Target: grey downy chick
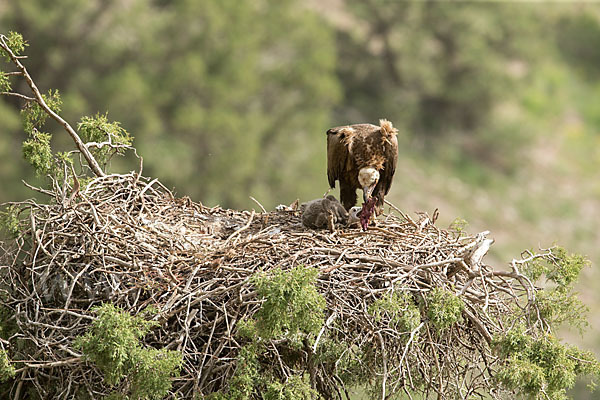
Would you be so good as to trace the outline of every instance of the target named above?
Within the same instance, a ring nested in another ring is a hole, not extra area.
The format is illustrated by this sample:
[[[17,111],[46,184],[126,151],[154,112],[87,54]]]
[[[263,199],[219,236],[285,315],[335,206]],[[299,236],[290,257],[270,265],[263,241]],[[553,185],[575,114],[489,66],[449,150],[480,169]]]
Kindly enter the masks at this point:
[[[360,214],[362,210],[362,207],[357,206],[353,206],[348,212],[348,220],[346,225],[349,227],[360,223]]]
[[[332,227],[329,226],[329,221],[330,217],[333,223],[346,224],[348,220],[349,214],[337,199],[332,195],[328,195],[327,197],[309,201],[301,206],[302,216],[302,224],[306,227],[315,229]]]

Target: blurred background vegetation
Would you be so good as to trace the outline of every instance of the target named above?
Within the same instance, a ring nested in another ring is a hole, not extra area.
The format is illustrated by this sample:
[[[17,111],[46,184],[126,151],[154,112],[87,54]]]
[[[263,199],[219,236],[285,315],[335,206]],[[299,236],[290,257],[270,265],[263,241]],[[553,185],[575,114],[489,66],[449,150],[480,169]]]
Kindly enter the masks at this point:
[[[27,66],[43,92],[55,87],[63,94],[63,116],[74,125],[85,115],[108,112],[109,119],[118,121],[135,136],[135,145],[144,158],[144,174],[158,178],[177,193],[212,206],[257,208],[248,196],[254,196],[267,208],[320,197],[327,189],[325,149],[325,132],[330,126],[390,119],[399,130],[400,153],[394,184],[388,199],[407,212],[441,210],[440,227],[460,218],[469,222],[468,231],[490,230],[496,241],[488,261],[503,265],[523,249],[560,244],[592,260],[580,289],[584,302],[590,305],[592,329],[583,337],[571,336],[600,355],[600,273],[600,101],[600,4],[548,2],[487,2],[360,0],[173,0],[29,0],[0,3],[0,26],[3,33],[14,29],[29,41]],[[0,98],[0,202],[21,200],[34,196],[20,181],[40,182],[22,158],[21,145],[24,138],[16,98]],[[114,159],[111,171],[122,172],[138,168],[136,159]],[[51,143],[56,150],[70,148],[69,139],[60,131]],[[582,391],[576,399],[592,398]]]

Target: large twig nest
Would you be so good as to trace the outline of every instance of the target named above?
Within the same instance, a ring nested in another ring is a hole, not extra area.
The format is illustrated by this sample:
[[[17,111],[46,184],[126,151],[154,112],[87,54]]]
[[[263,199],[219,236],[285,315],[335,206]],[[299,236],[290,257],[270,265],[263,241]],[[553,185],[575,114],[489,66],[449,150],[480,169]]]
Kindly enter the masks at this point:
[[[32,383],[43,398],[59,391],[66,398],[84,385],[87,392],[97,396],[110,392],[92,365],[86,365],[72,344],[74,338],[84,333],[94,316],[91,307],[109,301],[134,314],[154,304],[160,326],[145,338],[146,344],[181,351],[185,359],[181,377],[174,382],[172,392],[189,399],[193,393],[210,393],[223,387],[236,368],[236,356],[244,341],[235,334],[239,321],[251,319],[261,305],[251,277],[260,271],[287,270],[300,265],[319,269],[317,288],[327,303],[322,330],[297,352],[301,362],[293,365],[281,359],[290,352],[284,340],[273,340],[262,359],[271,361],[282,378],[311,363],[312,382],[321,392],[337,398],[344,392],[342,358],[353,360],[356,374],[371,368],[383,392],[404,390],[442,393],[449,398],[467,397],[492,386],[490,373],[496,360],[490,347],[493,335],[502,332],[506,314],[515,311],[535,291],[516,268],[512,271],[496,271],[481,261],[491,242],[482,234],[471,236],[458,231],[440,229],[424,214],[416,221],[404,215],[387,214],[366,232],[356,228],[340,228],[334,232],[303,228],[299,211],[288,210],[259,213],[206,207],[187,198],[176,198],[156,180],[150,181],[133,173],[96,178],[68,204],[39,204],[31,201],[18,205],[30,213],[24,233],[8,248],[2,270],[2,291],[19,327],[19,336],[9,339],[10,347],[22,342],[24,365],[19,371],[19,380]],[[427,311],[432,292],[453,294],[464,302],[459,318],[441,327]],[[337,362],[315,363],[309,359],[328,341],[345,344]],[[404,300],[407,308],[395,313],[381,305],[395,296]],[[398,318],[411,310],[417,310],[413,325],[398,322]]]

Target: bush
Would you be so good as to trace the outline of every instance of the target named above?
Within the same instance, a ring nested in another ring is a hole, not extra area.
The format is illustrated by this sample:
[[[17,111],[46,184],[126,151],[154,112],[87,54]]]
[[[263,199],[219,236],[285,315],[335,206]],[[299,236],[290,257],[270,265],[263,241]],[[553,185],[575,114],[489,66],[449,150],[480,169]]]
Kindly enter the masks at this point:
[[[136,399],[159,399],[165,396],[171,387],[170,377],[178,376],[182,361],[181,353],[174,351],[143,347],[140,341],[156,323],[139,316],[134,316],[110,304],[105,304],[94,309],[98,316],[87,333],[76,340],[75,346],[81,349],[87,359],[95,364],[103,374],[107,384],[113,386],[119,384],[122,380],[126,380],[130,395]]]

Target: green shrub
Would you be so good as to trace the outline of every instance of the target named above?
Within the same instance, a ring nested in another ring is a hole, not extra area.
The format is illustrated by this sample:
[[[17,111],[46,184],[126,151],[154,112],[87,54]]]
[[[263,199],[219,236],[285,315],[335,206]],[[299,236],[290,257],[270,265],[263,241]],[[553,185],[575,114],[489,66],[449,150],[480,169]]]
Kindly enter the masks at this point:
[[[570,326],[577,327],[581,333],[588,323],[587,318],[588,308],[578,299],[573,287],[577,280],[582,269],[590,265],[589,261],[583,256],[576,254],[568,254],[564,248],[556,247],[551,250],[550,256],[546,258],[535,258],[523,265],[522,270],[533,282],[545,277],[548,284],[546,288],[536,293],[535,306],[531,308],[530,318],[536,319],[540,317],[552,325],[555,329],[563,323],[568,322]]]
[[[19,235],[20,231],[19,224],[19,217],[20,209],[15,205],[10,205],[0,212],[0,230],[6,233],[11,238],[15,238]]]
[[[15,368],[11,363],[7,353],[5,350],[0,350],[0,382],[4,382],[11,379],[15,376]]]
[[[299,334],[317,334],[323,324],[325,303],[325,299],[318,292],[315,286],[315,282],[319,272],[317,268],[307,268],[300,265],[288,271],[276,269],[269,274],[259,274],[255,276],[254,280],[259,296],[265,299],[259,311],[255,314],[257,331],[259,336],[265,339],[275,338],[284,335],[292,339]]]
[[[175,351],[142,347],[140,341],[156,323],[152,321],[148,321],[140,316],[133,316],[109,303],[92,309],[98,314],[98,319],[94,321],[86,334],[77,338],[75,345],[81,350],[87,359],[95,364],[101,371],[107,384],[116,385],[125,379],[129,388],[129,394],[136,399],[159,399],[165,396],[171,387],[170,377],[178,376],[182,361],[182,355]]]
[[[391,323],[395,324],[401,332],[411,332],[421,323],[421,318],[419,309],[414,302],[410,293],[399,291],[394,292],[385,294],[374,302],[368,308],[368,312],[374,317],[377,322],[381,321],[385,317],[389,319]]]
[[[435,288],[427,295],[427,316],[438,332],[443,331],[462,319],[462,312],[464,308],[464,303],[459,297],[449,292],[439,288]]]
[[[119,122],[109,122],[107,114],[98,114],[93,117],[86,116],[82,117],[78,127],[78,132],[81,136],[82,140],[86,142],[97,142],[95,143],[109,142],[113,145],[118,146],[122,145],[127,146],[131,145],[133,141],[133,137],[121,126]],[[102,147],[91,147],[91,151],[98,162],[102,164],[107,162],[113,153],[123,154],[126,148],[112,148],[108,146]]]
[[[501,385],[533,399],[541,399],[548,398],[555,400],[566,398],[566,390],[573,387],[577,376],[585,374],[600,376],[600,364],[591,353],[582,351],[574,347],[565,345],[549,334],[545,334],[538,338],[533,338],[523,326],[516,326],[501,337],[495,337],[493,345],[494,349],[504,364],[498,371],[496,378]]]

